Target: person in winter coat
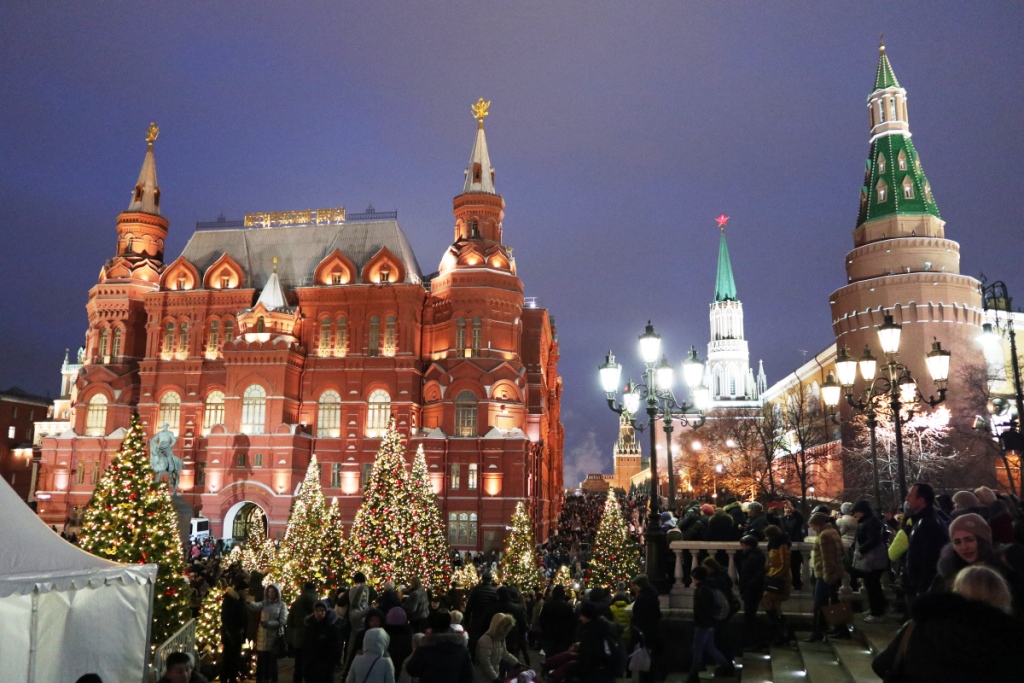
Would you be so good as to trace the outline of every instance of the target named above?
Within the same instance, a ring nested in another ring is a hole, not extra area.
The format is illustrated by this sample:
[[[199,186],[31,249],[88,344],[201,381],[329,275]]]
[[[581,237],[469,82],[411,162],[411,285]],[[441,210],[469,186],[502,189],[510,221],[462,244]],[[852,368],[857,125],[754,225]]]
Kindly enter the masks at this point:
[[[397,671],[400,672],[403,664],[412,652],[413,629],[407,618],[405,611],[400,607],[392,607],[385,616],[384,630],[388,634],[390,641],[388,649],[388,653],[394,664]]]
[[[662,615],[657,591],[651,584],[646,574],[637,574],[631,582],[637,592],[637,597],[633,604],[632,627],[640,632],[647,646],[651,650],[652,664],[651,671],[640,673],[640,682],[655,681],[655,669],[660,658],[662,646],[661,635],[661,625]]]
[[[415,632],[423,632],[426,627],[426,620],[429,610],[429,598],[418,577],[414,577],[410,582],[409,591],[402,602],[402,605]]]
[[[882,679],[918,683],[941,681],[971,683],[978,681],[989,683],[1019,683],[1024,666],[1024,627],[1009,614],[1010,595],[1004,579],[988,567],[974,566],[963,570],[957,575],[952,593],[935,593],[922,596],[911,607],[912,620],[906,623],[887,648],[874,659],[871,667]],[[901,659],[897,653],[905,639],[904,654]]]
[[[998,499],[989,506],[989,515],[988,522],[992,530],[993,543],[998,544],[1008,544],[1015,543],[1013,523],[1013,517],[1006,502]]]
[[[564,586],[556,585],[552,590],[551,596],[545,603],[538,619],[541,630],[541,640],[546,656],[550,657],[568,649],[573,643],[576,619],[573,609],[566,600]]]
[[[472,659],[466,646],[465,634],[450,631],[451,624],[449,612],[432,612],[428,617],[428,631],[420,640],[416,649],[405,665],[406,672],[421,683],[472,683],[474,676]]]
[[[935,577],[940,553],[949,540],[947,524],[941,520],[934,508],[935,493],[929,484],[917,483],[909,491],[906,498],[913,523],[902,579],[902,588],[909,607],[917,596],[927,593]]]
[[[257,683],[277,683],[278,677],[277,649],[279,640],[283,639],[288,612],[287,607],[281,599],[279,585],[272,583],[264,589],[264,601],[249,601],[249,609],[260,612],[258,632],[256,641],[257,659]]]
[[[385,615],[377,608],[369,608],[364,619],[365,627],[352,634],[349,640],[346,650],[345,673],[349,671],[356,655],[360,653],[363,649],[364,638],[369,629],[376,628],[383,628],[385,624]]]
[[[736,612],[740,610],[742,606],[734,591],[734,583],[727,570],[712,557],[706,557],[701,564],[707,571],[707,577],[705,583],[722,594],[729,606],[729,613],[723,620],[718,613],[714,617],[713,622],[715,647],[729,660],[733,660],[733,652],[728,632],[728,622]]]
[[[245,600],[247,596],[248,584],[244,579],[240,578],[235,580],[233,587],[227,590],[222,600],[221,611],[221,632],[222,656],[220,680],[224,683],[238,683],[240,675],[242,645],[246,637],[248,621],[248,613]]]
[[[313,614],[314,607],[319,599],[315,585],[311,582],[306,582],[299,597],[293,602],[289,610],[286,634],[294,659],[294,683],[303,683],[303,666],[304,660],[301,650],[304,641],[306,622],[306,618]]]
[[[578,680],[590,683],[614,683],[617,677],[616,663],[612,661],[606,648],[606,640],[615,637],[613,625],[600,615],[598,605],[592,602],[584,602],[581,607],[579,618],[581,624],[576,661],[570,671]]]
[[[748,517],[746,525],[746,533],[755,536],[758,541],[765,541],[765,536],[764,532],[769,523],[768,519],[761,504],[755,501],[750,503],[748,507]]]
[[[328,601],[322,600],[315,603],[313,611],[304,621],[303,639],[297,651],[302,659],[302,669],[305,683],[333,683],[335,669],[341,658],[342,652],[341,629],[342,621],[331,607]]]
[[[739,530],[746,522],[746,513],[743,511],[741,503],[737,501],[735,497],[730,497],[726,500],[726,504],[721,510],[730,516],[733,522],[733,528]]]
[[[869,613],[864,618],[867,623],[884,621],[887,603],[881,584],[881,577],[888,567],[888,553],[884,538],[884,531],[881,519],[876,516],[867,500],[858,500],[853,506],[853,516],[857,518],[852,566],[854,570],[863,580],[868,595]]]
[[[362,653],[356,656],[346,678],[346,683],[395,683],[395,671],[393,663],[387,654],[389,638],[386,632],[381,628],[368,628],[364,636]]]
[[[838,532],[831,523],[830,518],[826,513],[819,512],[812,515],[809,522],[810,526],[815,532],[811,556],[814,581],[813,604],[814,612],[812,632],[807,642],[822,641],[826,626],[823,609],[827,605],[838,602],[838,590],[844,573],[843,564],[844,548]],[[838,631],[833,635],[840,636]]]
[[[466,601],[466,608],[464,612],[464,623],[470,636],[470,652],[474,651],[476,642],[488,627],[491,613],[489,609],[492,604],[497,601],[497,590],[493,581],[493,574],[489,571],[483,571],[480,583],[473,587]]]
[[[766,558],[760,547],[756,536],[749,534],[741,538],[741,545],[743,549],[737,558],[740,594],[744,610],[744,637],[746,650],[755,650],[764,648],[757,619],[757,615],[764,593],[764,585],[766,573]]]
[[[505,639],[508,634],[515,626],[515,620],[511,615],[499,613],[492,616],[490,627],[479,639],[476,645],[476,682],[481,683],[491,683],[504,680],[500,677],[502,661],[508,665],[518,665],[518,660],[505,648]]]
[[[700,683],[699,673],[704,669],[705,658],[713,659],[720,667],[719,672],[724,676],[732,676],[735,670],[733,663],[715,647],[714,625],[718,603],[714,595],[714,589],[708,580],[708,571],[703,565],[693,569],[692,576],[695,588],[693,599],[693,607],[694,633],[691,666],[687,683]]]
[[[1004,574],[1004,568],[997,549],[993,547],[991,528],[981,516],[975,513],[969,513],[956,517],[949,526],[950,541],[941,551],[937,566],[936,575],[931,587],[931,592],[950,592],[958,572],[965,567],[975,565],[986,565]]]
[[[782,612],[782,604],[790,596],[792,575],[791,570],[791,543],[787,534],[776,525],[769,525],[765,530],[768,550],[765,583],[765,590],[761,603],[767,614],[772,630],[772,641],[778,645],[785,645],[790,641],[791,635]]]
[[[836,525],[844,544],[853,542],[855,537],[858,523],[857,519],[853,514],[854,503],[849,502],[844,502],[840,507],[840,515],[836,522]]]
[[[794,508],[790,502],[786,500],[785,507],[785,513],[782,519],[782,529],[789,537],[791,543],[803,543],[806,537],[803,514]],[[798,590],[802,588],[801,568],[804,560],[802,552],[797,550],[791,553],[792,584],[794,589]]]
[[[614,623],[617,624],[621,633],[620,639],[627,652],[630,651],[632,643],[632,636],[630,628],[631,617],[630,613],[627,609],[630,605],[628,593],[626,591],[626,586],[624,582],[619,582],[615,593],[609,607]]]
[[[198,672],[193,670],[192,658],[189,654],[182,652],[173,652],[168,655],[166,662],[166,671],[163,677],[161,677],[157,683],[208,683],[206,678]],[[95,679],[99,680],[98,675]]]

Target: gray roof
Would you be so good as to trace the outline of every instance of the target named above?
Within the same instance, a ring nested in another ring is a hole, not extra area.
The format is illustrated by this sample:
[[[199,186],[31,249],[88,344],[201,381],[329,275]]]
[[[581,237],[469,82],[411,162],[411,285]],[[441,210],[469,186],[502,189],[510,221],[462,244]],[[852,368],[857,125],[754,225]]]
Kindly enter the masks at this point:
[[[278,257],[277,271],[282,285],[288,289],[303,286],[312,286],[314,271],[321,261],[337,249],[353,262],[359,271],[384,246],[404,262],[407,273],[406,282],[421,283],[422,274],[410,244],[396,220],[357,221],[331,225],[306,225],[268,228],[258,227],[206,230],[196,230],[181,255],[203,273],[226,252],[244,269],[246,278],[245,287],[262,290],[274,270],[273,257]]]

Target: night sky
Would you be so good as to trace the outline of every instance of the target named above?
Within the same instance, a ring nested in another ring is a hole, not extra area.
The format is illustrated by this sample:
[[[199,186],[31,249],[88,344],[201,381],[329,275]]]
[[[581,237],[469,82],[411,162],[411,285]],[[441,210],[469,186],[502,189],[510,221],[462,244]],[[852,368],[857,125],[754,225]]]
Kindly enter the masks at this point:
[[[650,317],[675,364],[693,343],[705,357],[718,242],[715,215],[730,214],[729,244],[754,367],[762,357],[771,384],[833,341],[827,296],[845,282],[844,255],[850,250],[868,142],[866,98],[873,86],[880,31],[908,101],[911,130],[950,237],[962,244],[962,273],[1003,280],[1024,304],[1022,179],[1024,175],[1024,4],[1017,2],[784,3],[776,2],[315,2],[85,3],[4,1],[0,7],[0,260],[3,298],[0,332],[0,386],[56,394],[64,349],[84,343],[87,292],[115,248],[115,216],[126,208],[145,152],[144,132],[152,119],[162,128],[155,148],[164,215],[171,221],[165,261],[177,258],[197,222],[247,213],[338,206],[395,210],[425,273],[433,272],[453,236],[451,198],[460,191],[475,129],[469,106],[481,96],[493,102],[486,123],[497,188],[507,203],[504,231],[527,291],[555,315],[561,349],[567,485],[588,472],[609,470],[617,418],[606,409],[595,369],[613,347],[629,376],[641,374],[636,339]]]

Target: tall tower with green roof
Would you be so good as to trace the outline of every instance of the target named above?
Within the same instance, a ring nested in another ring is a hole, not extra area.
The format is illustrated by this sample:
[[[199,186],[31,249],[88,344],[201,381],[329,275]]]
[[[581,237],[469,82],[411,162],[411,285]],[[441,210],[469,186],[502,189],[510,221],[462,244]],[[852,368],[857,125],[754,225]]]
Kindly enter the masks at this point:
[[[858,218],[853,232],[854,248],[846,257],[847,284],[829,296],[837,347],[847,347],[854,357],[860,357],[867,346],[876,358],[885,359],[878,342],[876,328],[887,314],[903,325],[899,360],[909,367],[923,394],[933,393],[934,386],[924,360],[934,337],[952,352],[948,405],[955,419],[970,419],[982,406],[971,406],[973,392],[965,384],[965,369],[984,362],[974,339],[980,330],[982,309],[977,280],[960,274],[959,244],[946,238],[942,219],[909,129],[907,92],[900,84],[882,44],[873,89],[867,99],[870,129],[869,150],[859,197]]]
[[[744,334],[743,307],[738,297],[725,234],[725,228],[728,217],[723,215],[717,219],[721,230],[714,300],[710,305],[711,338],[708,345],[705,382],[711,393],[711,408],[743,408],[756,406],[761,392],[765,389],[767,384],[762,367],[756,381],[750,367],[748,343]]]

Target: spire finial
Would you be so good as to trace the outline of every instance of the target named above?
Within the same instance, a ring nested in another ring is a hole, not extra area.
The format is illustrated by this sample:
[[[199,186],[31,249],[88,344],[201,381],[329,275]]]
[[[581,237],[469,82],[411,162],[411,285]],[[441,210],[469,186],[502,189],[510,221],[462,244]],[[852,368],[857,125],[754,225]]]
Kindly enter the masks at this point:
[[[146,141],[151,148],[154,142],[157,138],[159,134],[159,127],[154,123],[156,122],[151,122],[147,131]]]
[[[884,32],[880,34],[879,52],[884,54],[885,50]]]
[[[489,114],[488,109],[490,105],[490,101],[486,101],[481,97],[475,105],[471,105],[471,110],[472,108],[474,118],[478,120],[478,125],[481,129],[483,126],[483,119]]]

